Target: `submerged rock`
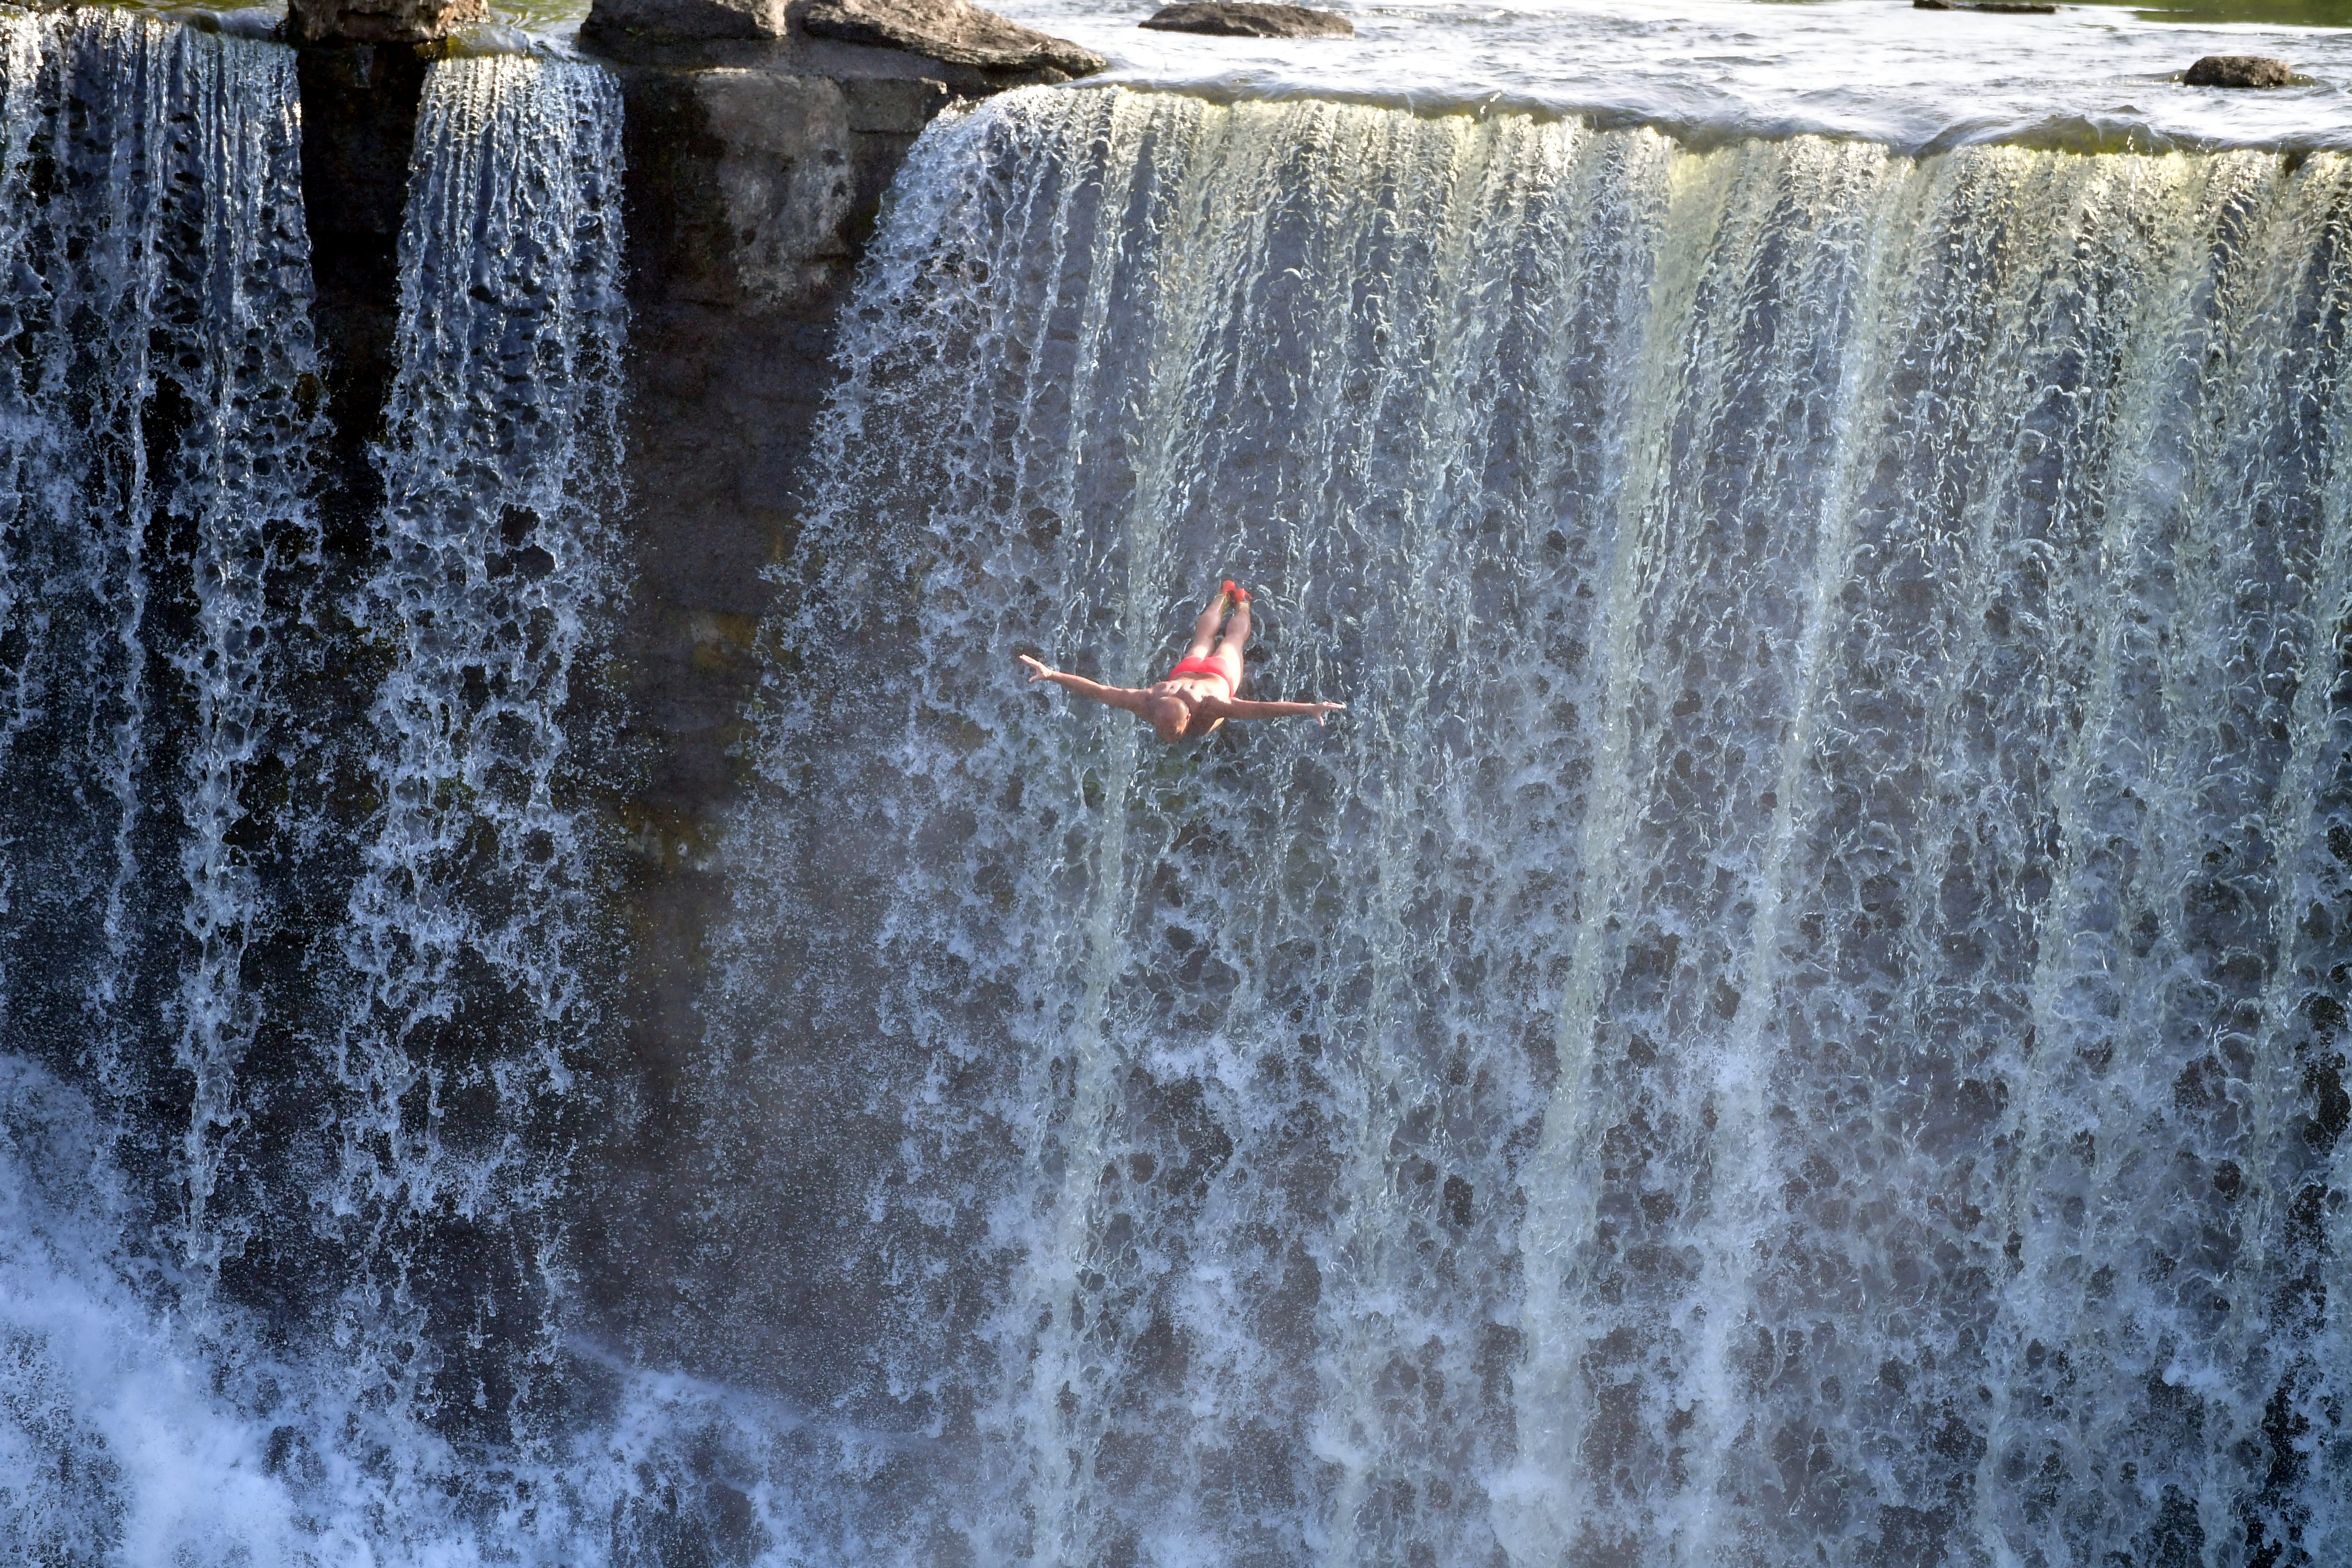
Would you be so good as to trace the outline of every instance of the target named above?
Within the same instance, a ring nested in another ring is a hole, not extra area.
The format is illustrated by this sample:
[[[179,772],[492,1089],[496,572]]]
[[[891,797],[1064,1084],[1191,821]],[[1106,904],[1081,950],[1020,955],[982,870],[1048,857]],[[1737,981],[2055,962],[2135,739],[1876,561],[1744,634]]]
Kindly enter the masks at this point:
[[[2292,85],[2292,70],[2288,62],[2270,56],[2216,56],[2202,57],[2189,68],[2181,79],[2185,85],[2232,89],[2266,89]]]
[[[620,37],[649,37],[666,40],[705,41],[782,38],[787,33],[786,0],[595,0],[582,37],[599,42]]]
[[[1994,14],[2055,15],[2057,5],[2041,0],[1912,0],[1915,9],[1947,11],[1958,10]]]
[[[1339,13],[1260,0],[1187,0],[1166,6],[1139,25],[1143,28],[1223,36],[1286,38],[1354,36],[1352,22]]]
[[[1105,58],[1081,47],[1013,22],[963,0],[812,0],[797,14],[803,30],[811,37],[900,49],[940,60],[995,71],[1058,72],[1068,78],[1092,74],[1107,68]]]
[[[463,27],[488,19],[486,0],[289,0],[289,29],[296,41],[305,43],[336,40],[377,44],[424,43],[445,38]]]

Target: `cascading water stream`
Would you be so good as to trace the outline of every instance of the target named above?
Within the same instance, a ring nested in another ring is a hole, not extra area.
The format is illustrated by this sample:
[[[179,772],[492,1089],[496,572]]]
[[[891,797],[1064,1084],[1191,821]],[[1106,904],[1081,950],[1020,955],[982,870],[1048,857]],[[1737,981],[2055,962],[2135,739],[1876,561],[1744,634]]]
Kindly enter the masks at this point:
[[[38,1560],[88,1561],[174,1542],[198,1560],[215,1549],[265,1550],[285,1535],[259,1469],[223,1478],[208,1499],[152,1483],[156,1468],[236,1454],[242,1436],[142,1332],[160,1307],[201,1337],[222,1325],[214,1287],[271,1197],[249,1160],[257,1099],[239,1073],[260,1029],[251,957],[278,939],[284,911],[254,875],[280,840],[257,799],[281,793],[291,731],[281,698],[307,658],[299,631],[319,542],[305,502],[314,376],[293,72],[285,52],[116,15],[65,18],[0,16],[0,1012],[8,1056],[0,1068],[0,1537]]]
[[[511,58],[446,61],[429,75],[415,153],[395,377],[379,458],[387,499],[370,557],[331,559],[310,506],[318,392],[291,52],[117,14],[0,17],[0,340],[6,479],[0,497],[0,1542],[46,1562],[571,1560],[639,1484],[628,1458],[570,1450],[542,1384],[567,1311],[560,1196],[585,1097],[573,1074],[603,997],[593,770],[578,745],[600,722],[582,667],[620,589],[607,518],[618,497],[618,94],[601,70]]]
[[[601,70],[488,57],[438,65],[426,79],[402,253],[400,368],[387,408],[382,556],[351,613],[388,664],[373,707],[368,819],[341,949],[358,984],[331,1047],[342,1092],[330,1207],[366,1262],[342,1308],[351,1331],[373,1338],[386,1378],[413,1383],[445,1418],[465,1410],[495,1439],[532,1407],[528,1381],[553,1352],[562,1247],[551,1201],[567,1186],[565,1116],[578,1054],[598,1016],[593,764],[572,749],[588,725],[580,667],[620,588],[607,518],[618,497],[620,115],[617,91]]]
[[[737,921],[697,1091],[718,1178],[682,1268],[713,1360],[832,1416],[760,1471],[842,1560],[1372,1563],[2328,1563],[2348,1553],[2342,964],[2352,915],[2352,563],[2340,391],[2352,281],[2352,164],[2330,154],[2075,155],[1988,145],[1920,159],[1814,138],[1707,148],[1559,121],[1070,89],[1013,94],[934,127],[902,175],[852,313],[809,521],[774,619],[759,745],[769,794],[738,833]],[[1228,574],[1263,586],[1254,691],[1347,700],[1343,721],[1234,727],[1200,747],[1160,749],[1128,717],[1024,686],[1016,650],[1126,684],[1165,668],[1205,589]]]
[[[298,593],[318,542],[304,503],[313,372],[291,68],[281,51],[104,14],[83,22],[0,18],[5,293],[0,327],[15,346],[0,379],[8,481],[0,500],[1,787],[7,802],[0,877],[0,1000],[14,1048],[86,1073],[111,1098],[171,1100],[184,1124],[130,1128],[180,1205],[178,1251],[201,1269],[219,1260],[214,1202],[224,1147],[243,1118],[233,1080],[257,1026],[243,957],[272,914],[230,838],[247,811],[241,799],[284,737],[272,706],[296,655],[268,599]]]

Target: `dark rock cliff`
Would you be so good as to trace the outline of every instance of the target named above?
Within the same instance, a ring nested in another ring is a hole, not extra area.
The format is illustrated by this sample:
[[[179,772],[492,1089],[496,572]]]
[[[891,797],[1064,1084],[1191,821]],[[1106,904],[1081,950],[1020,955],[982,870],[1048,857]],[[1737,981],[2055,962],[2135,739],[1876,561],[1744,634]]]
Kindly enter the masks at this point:
[[[677,1074],[699,1046],[704,942],[723,898],[712,847],[745,765],[735,751],[757,672],[751,644],[772,591],[763,570],[793,549],[812,428],[832,380],[835,322],[887,187],[919,132],[950,101],[1066,76],[1068,46],[991,35],[998,52],[986,66],[808,34],[795,5],[780,37],[683,37],[627,20],[634,13],[606,0],[583,37],[621,78],[625,116],[632,331],[629,447],[638,580],[617,648],[636,754],[647,760],[644,788],[622,806],[623,828],[638,851],[629,908],[636,928],[627,1042],[638,1100],[629,1134],[600,1157],[602,1232],[581,1235],[584,1281],[605,1327],[656,1360],[695,1365],[698,1308],[647,1284],[687,1275],[671,1194]]]
[[[751,637],[770,594],[762,571],[792,547],[796,476],[832,373],[833,326],[883,193],[914,137],[953,93],[988,90],[973,75],[902,53],[847,46],[635,40],[613,51],[625,105],[632,323],[630,475],[639,575],[618,654],[631,683],[629,710],[653,772],[626,826],[644,853],[650,973],[640,989],[644,1050],[658,1057],[692,1030],[685,961],[699,942],[699,914],[716,890],[704,868],[710,828],[735,792],[734,744],[753,676]]]
[[[580,1237],[586,1285],[614,1329],[658,1359],[691,1363],[692,1304],[666,1301],[646,1283],[683,1270],[645,1268],[688,1243],[667,1233],[677,1076],[698,1044],[704,941],[723,897],[711,847],[744,764],[734,752],[756,674],[752,635],[772,592],[762,571],[793,546],[801,467],[833,372],[834,325],[884,191],[919,132],[952,96],[993,90],[984,73],[907,54],[833,42],[656,39],[606,32],[598,41],[622,79],[625,117],[632,322],[629,445],[637,579],[616,651],[645,787],[623,805],[621,827],[636,851],[627,904],[636,931],[626,1039],[637,1096],[634,1126],[596,1163],[611,1191],[592,1207],[611,1228]]]
[[[341,40],[300,48],[297,65],[303,103],[303,183],[314,279],[314,321],[324,347],[331,448],[324,473],[328,488],[321,500],[330,542],[345,558],[362,553],[383,494],[367,449],[378,431],[393,373],[399,290],[397,245],[406,197],[409,154],[429,54],[415,46]]]

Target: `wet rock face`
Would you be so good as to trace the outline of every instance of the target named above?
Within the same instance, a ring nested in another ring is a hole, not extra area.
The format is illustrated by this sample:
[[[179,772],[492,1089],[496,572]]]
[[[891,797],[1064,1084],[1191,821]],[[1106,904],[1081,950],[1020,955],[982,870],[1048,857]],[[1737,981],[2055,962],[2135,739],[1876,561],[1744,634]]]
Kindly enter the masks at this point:
[[[995,72],[1056,73],[1062,80],[1103,70],[1108,61],[1092,51],[1010,21],[962,0],[808,0],[798,15],[802,28],[811,37],[905,50],[932,58]]]
[[[841,86],[827,79],[740,68],[715,68],[689,78],[698,110],[718,150],[709,171],[712,244],[677,278],[677,297],[716,305],[740,302],[757,307],[801,300],[825,285],[829,272],[849,257],[843,235],[854,201],[846,99]]]
[[[348,561],[365,557],[384,496],[372,452],[394,365],[399,296],[397,243],[404,218],[420,97],[432,50],[404,44],[338,42],[305,46],[296,53],[303,110],[302,174],[314,281],[312,315],[320,341],[331,442],[321,467],[320,514],[331,551]]]
[[[858,247],[899,159],[928,120],[954,95],[946,82],[924,78],[837,78],[749,65],[714,65],[692,69],[623,68],[624,97],[635,116],[628,129],[633,305],[642,312],[677,306],[721,310],[745,321],[810,310],[827,315],[848,281]],[[821,355],[810,373],[829,384],[831,363]]]
[[[732,795],[735,764],[729,756],[752,675],[749,636],[771,593],[761,569],[790,545],[796,472],[832,376],[833,323],[886,185],[918,133],[954,92],[979,92],[978,73],[933,65],[926,77],[913,57],[843,47],[867,74],[819,74],[794,40],[702,46],[640,45],[635,58],[615,61],[624,95],[631,325],[629,444],[639,583],[620,653],[632,673],[631,702],[657,754],[648,793],[683,820],[669,838],[700,840],[702,820]],[[695,901],[681,879],[665,873],[663,896]]]
[[[2277,58],[2254,56],[2210,56],[2201,58],[2189,67],[2182,79],[2185,85],[2232,89],[2265,89],[2292,85],[2292,71],[2289,63]]]
[[[805,34],[796,20],[782,37],[755,36],[784,22],[781,11],[688,11],[685,0],[602,0],[582,39],[615,73],[622,91],[630,322],[626,411],[634,590],[611,651],[625,684],[626,739],[646,756],[645,784],[623,812],[638,853],[624,898],[635,947],[626,1055],[647,1075],[635,1103],[669,1105],[668,1076],[704,1032],[697,1007],[708,921],[727,905],[712,846],[739,788],[740,728],[759,670],[753,635],[773,590],[763,570],[793,548],[812,429],[833,381],[836,321],[885,190],[917,136],[945,104],[1009,86],[1019,75]],[[617,1339],[633,1336],[646,1260],[667,1244],[666,1200],[617,1197],[593,1206],[610,1222],[579,1238],[583,1289]],[[668,1121],[653,1115],[609,1153],[615,1189],[656,1194],[674,1168]],[[649,1353],[684,1362],[692,1346],[647,1323]]]
[[[441,39],[465,26],[488,19],[486,0],[289,0],[289,26],[298,42],[311,43],[331,40],[385,44],[415,44]]]
[[[1139,25],[1143,28],[1223,36],[1286,38],[1354,36],[1352,22],[1338,13],[1257,0],[1189,0],[1164,7]]]

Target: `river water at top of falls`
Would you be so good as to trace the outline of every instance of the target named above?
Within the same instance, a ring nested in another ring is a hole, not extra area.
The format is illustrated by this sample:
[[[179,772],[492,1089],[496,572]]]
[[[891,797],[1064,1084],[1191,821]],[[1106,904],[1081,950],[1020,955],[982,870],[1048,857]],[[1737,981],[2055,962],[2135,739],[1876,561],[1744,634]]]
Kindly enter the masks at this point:
[[[1335,98],[1427,109],[1505,106],[1651,124],[1702,139],[1813,132],[1877,141],[1906,150],[1990,140],[2021,140],[2087,150],[2180,146],[2352,147],[2352,29],[2328,24],[2352,23],[2352,0],[2169,0],[2166,5],[2067,4],[2053,16],[1919,12],[1904,0],[1318,0],[1352,21],[1355,37],[1276,41],[1139,30],[1160,0],[1006,0],[992,10],[1103,53],[1111,69],[1094,83],[1175,88],[1218,96]],[[490,20],[460,35],[463,48],[570,53],[587,0],[490,0]],[[2204,54],[2266,54],[2289,59],[2299,79],[2287,89],[2237,92],[2181,87],[2179,74]],[[170,14],[268,16],[278,0],[257,0],[243,14],[183,0],[149,0]]]
[[[1135,25],[1158,7],[1145,0],[1009,0],[1003,14],[1097,50],[1112,62],[1106,81],[1258,97],[1322,96],[1432,108],[1501,105],[1648,123],[1704,139],[1815,132],[1877,141],[1906,150],[1984,140],[2023,140],[2090,150],[2175,145],[2352,147],[2352,31],[2256,21],[2217,22],[2210,12],[2069,4],[2053,16],[1919,12],[1906,0],[1444,0],[1417,4],[1331,0],[1357,28],[1354,38],[1268,41],[1143,31]],[[2264,54],[2287,58],[2305,84],[2270,93],[2184,89],[2177,76],[2204,54]]]

